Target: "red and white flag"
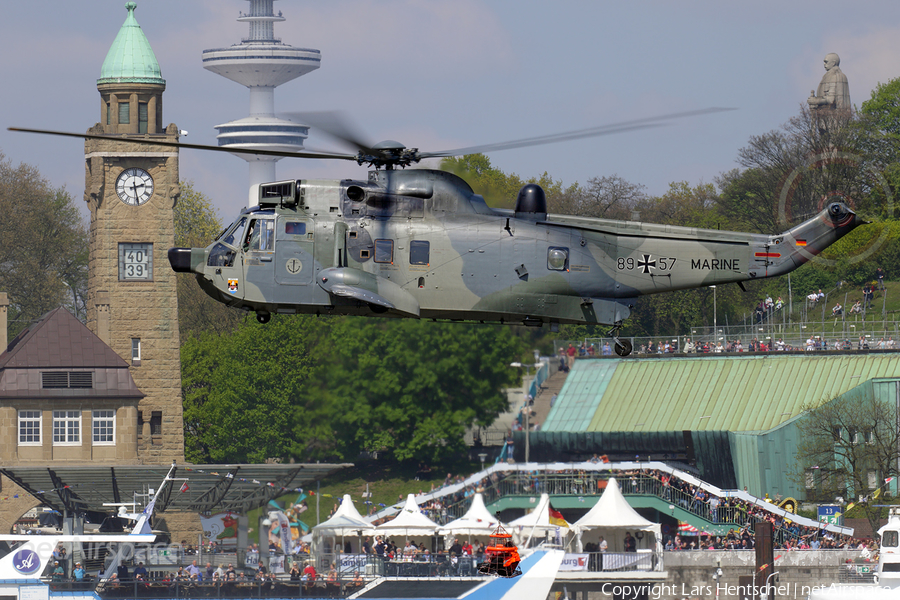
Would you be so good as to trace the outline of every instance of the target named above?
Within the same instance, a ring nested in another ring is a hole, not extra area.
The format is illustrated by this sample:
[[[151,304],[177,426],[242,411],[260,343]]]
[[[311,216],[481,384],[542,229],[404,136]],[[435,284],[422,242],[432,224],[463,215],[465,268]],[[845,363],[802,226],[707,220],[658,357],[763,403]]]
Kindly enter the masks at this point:
[[[180,490],[181,493],[187,492],[189,489],[187,482],[184,482],[181,487]]]

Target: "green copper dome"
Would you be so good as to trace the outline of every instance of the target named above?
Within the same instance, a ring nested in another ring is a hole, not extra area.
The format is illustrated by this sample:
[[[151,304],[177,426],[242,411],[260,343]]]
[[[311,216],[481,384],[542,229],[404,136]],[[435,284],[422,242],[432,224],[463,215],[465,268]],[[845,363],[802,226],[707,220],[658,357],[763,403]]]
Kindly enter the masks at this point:
[[[144,83],[165,85],[165,81],[161,75],[161,69],[148,40],[134,16],[134,11],[137,6],[135,2],[127,2],[125,6],[128,11],[128,15],[117,35],[103,63],[101,70],[101,78],[97,80],[98,85],[112,83]]]

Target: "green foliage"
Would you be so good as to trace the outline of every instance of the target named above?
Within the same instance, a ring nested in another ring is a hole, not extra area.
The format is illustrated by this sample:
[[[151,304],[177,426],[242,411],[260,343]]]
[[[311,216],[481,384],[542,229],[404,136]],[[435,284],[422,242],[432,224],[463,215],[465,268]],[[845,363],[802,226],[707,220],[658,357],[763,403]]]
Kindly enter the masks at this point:
[[[308,394],[307,384],[318,366],[317,347],[325,321],[310,317],[290,317],[276,316],[267,324],[262,326],[249,318],[231,334],[202,333],[187,340],[181,350],[186,459],[193,462],[263,462],[268,458],[287,458],[292,446],[293,418],[299,408],[307,410],[306,418],[320,418],[320,411]]]
[[[513,208],[519,189],[526,183],[514,174],[507,175],[501,170],[491,166],[490,160],[485,154],[475,154],[461,157],[454,157],[446,158],[441,161],[441,169],[451,172],[464,179],[476,193],[484,197],[486,202],[490,206],[498,208]]]
[[[8,293],[10,302],[8,336],[12,337],[43,314],[63,304],[84,320],[87,283],[88,233],[71,196],[64,188],[53,188],[35,167],[23,164],[15,166],[0,152],[0,212],[5,216],[0,222],[0,290]]]
[[[182,347],[182,371],[186,457],[193,462],[259,462],[269,458],[311,460],[341,458],[354,460],[361,451],[379,452],[400,460],[438,461],[461,453],[463,434],[469,425],[487,425],[508,406],[502,389],[518,380],[516,371],[508,366],[522,352],[522,344],[507,327],[439,324],[424,321],[367,319],[351,317],[276,316],[265,326],[248,319],[231,334],[202,333],[187,340]]]
[[[507,408],[507,400],[501,389],[516,382],[517,373],[507,365],[523,351],[520,343],[506,327],[444,324],[410,320],[387,322],[375,320],[348,319],[336,325],[332,335],[336,341],[333,353],[334,362],[327,375],[328,390],[337,400],[338,430],[344,456],[353,456],[360,451],[385,453],[399,460],[418,460],[435,461],[461,452],[463,435],[468,425],[489,425],[496,416]]]

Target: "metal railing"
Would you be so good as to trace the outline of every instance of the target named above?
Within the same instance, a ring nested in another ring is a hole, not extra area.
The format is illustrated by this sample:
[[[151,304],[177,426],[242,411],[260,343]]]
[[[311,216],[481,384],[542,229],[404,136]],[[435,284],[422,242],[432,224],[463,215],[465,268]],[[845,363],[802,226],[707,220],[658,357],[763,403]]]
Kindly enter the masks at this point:
[[[698,498],[692,493],[681,490],[675,485],[664,484],[661,480],[649,475],[626,476],[618,479],[623,495],[653,495],[717,526],[733,526],[735,531],[757,522],[765,521],[769,515],[761,508],[752,506],[750,511],[741,504],[729,505],[727,498],[720,498],[718,507]],[[543,493],[552,495],[597,496],[602,495],[607,478],[597,473],[582,473],[560,474],[540,472],[536,473],[516,471],[489,483],[481,491],[486,504],[490,504],[504,497],[517,496],[532,496]],[[802,532],[797,528],[782,522],[776,526],[774,533],[776,543],[783,544],[788,541],[798,541]],[[442,506],[443,519],[451,520],[463,515],[470,504],[469,498]],[[612,476],[622,477],[621,473]]]

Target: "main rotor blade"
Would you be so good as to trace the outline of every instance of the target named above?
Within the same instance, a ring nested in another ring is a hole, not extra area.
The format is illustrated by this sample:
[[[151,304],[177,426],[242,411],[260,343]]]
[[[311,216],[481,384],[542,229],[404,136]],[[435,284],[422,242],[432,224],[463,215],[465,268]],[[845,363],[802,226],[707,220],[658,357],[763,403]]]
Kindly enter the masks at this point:
[[[297,158],[320,159],[357,160],[357,154],[318,152],[294,152],[232,147],[226,147],[148,139],[149,138],[124,138],[113,135],[104,135],[23,128],[9,127],[8,131],[12,131],[89,139],[98,139],[150,145],[212,151],[267,156],[272,156],[286,158],[292,157]]]
[[[590,128],[497,143],[453,149],[444,151],[419,153],[420,158],[457,156],[547,144],[577,139],[607,135],[629,131],[662,126],[667,121],[676,119],[734,110],[734,108],[711,107],[709,108],[633,120],[607,125]]]
[[[337,140],[346,144],[355,150],[365,153],[371,153],[373,145],[355,124],[348,114],[342,111],[315,111],[311,112],[299,112],[281,113],[286,116],[298,119],[304,124],[312,126],[316,131],[320,131]]]

